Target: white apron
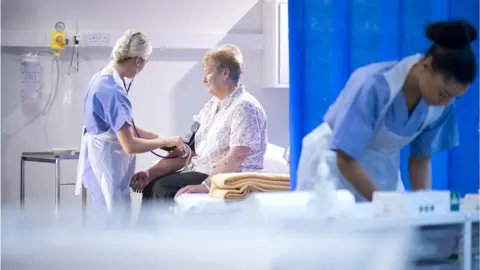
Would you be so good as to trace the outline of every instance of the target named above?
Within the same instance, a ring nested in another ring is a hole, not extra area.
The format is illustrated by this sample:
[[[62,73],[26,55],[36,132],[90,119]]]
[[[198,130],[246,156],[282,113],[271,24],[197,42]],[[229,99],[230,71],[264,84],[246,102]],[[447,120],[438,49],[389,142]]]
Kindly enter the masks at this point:
[[[81,145],[76,186],[76,194],[81,194],[81,187],[83,183],[99,207],[104,207],[110,212],[130,212],[130,182],[135,172],[136,159],[135,155],[126,153],[121,146],[114,131],[110,130],[100,135],[92,135],[87,133],[83,136]],[[89,170],[93,171],[93,173],[85,173]],[[88,161],[89,166],[85,166]]]
[[[375,126],[374,134],[364,155],[359,161],[364,169],[378,188],[385,191],[404,190],[400,175],[400,150],[411,142],[429,125],[439,118],[445,109],[441,106],[429,106],[426,118],[421,129],[412,135],[407,137],[398,135],[390,131],[385,124],[386,114],[394,99],[401,91],[408,72],[414,64],[424,56],[417,54],[404,59],[384,74],[390,89],[390,98],[386,106],[382,110]],[[337,189],[348,189],[354,194],[357,202],[366,201],[366,198],[361,195],[339,171],[336,160],[336,152],[329,149],[329,145],[332,135],[332,129],[326,122],[321,125],[304,137],[302,144],[302,150],[297,173],[297,185],[296,190],[313,190],[315,187],[315,182],[320,180],[318,170],[320,163],[325,163],[329,171],[321,173],[327,178],[326,179],[334,182]],[[355,134],[351,134],[353,140]]]
[[[124,151],[114,131],[110,129],[105,133],[97,135],[93,135],[85,131],[82,137],[77,174],[76,189],[75,191],[76,195],[81,194],[82,183],[89,192],[98,208],[104,208],[108,213],[112,213],[116,215],[124,213],[120,219],[128,218],[131,210],[130,182],[135,172],[136,158],[135,154],[129,154]],[[123,89],[123,83],[114,69],[114,79]]]

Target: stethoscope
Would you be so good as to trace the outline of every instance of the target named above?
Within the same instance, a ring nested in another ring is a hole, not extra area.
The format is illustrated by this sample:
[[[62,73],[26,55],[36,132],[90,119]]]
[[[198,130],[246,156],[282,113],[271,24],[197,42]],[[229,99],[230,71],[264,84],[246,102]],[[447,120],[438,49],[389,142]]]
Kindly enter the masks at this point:
[[[182,156],[165,156],[158,154],[152,150],[153,151],[150,151],[152,154],[160,158],[167,159],[172,159],[181,157],[182,158],[188,157],[187,160],[189,159],[191,155],[191,151],[190,147],[186,144],[184,145],[188,146],[185,148],[187,149],[186,153]],[[127,95],[129,94],[130,88],[135,77],[134,75],[127,88],[127,86],[124,79],[122,79]],[[135,134],[138,138],[142,138],[141,137],[137,129],[134,121],[132,116],[132,124]],[[173,148],[171,149],[165,149],[166,151],[175,149]]]

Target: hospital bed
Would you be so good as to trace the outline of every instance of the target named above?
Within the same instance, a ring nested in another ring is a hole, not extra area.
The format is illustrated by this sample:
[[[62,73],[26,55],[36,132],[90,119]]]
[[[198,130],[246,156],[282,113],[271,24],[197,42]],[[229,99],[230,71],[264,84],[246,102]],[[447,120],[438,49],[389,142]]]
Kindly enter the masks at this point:
[[[411,269],[478,269],[479,253],[478,240],[480,219],[479,212],[474,209],[468,209],[464,211],[420,216],[377,216],[375,206],[371,203],[355,203],[352,195],[345,191],[336,191],[337,205],[335,212],[324,222],[331,222],[331,226],[338,228],[366,230],[376,229],[389,229],[401,226],[408,226],[417,230],[419,243],[414,251],[418,263]],[[176,199],[175,214],[180,215],[192,215],[217,214],[222,216],[239,214],[250,215],[256,215],[261,218],[273,217],[296,220],[301,219],[312,219],[319,218],[314,209],[315,194],[307,192],[276,192],[271,194],[261,193],[252,193],[245,200],[229,202],[210,198],[207,194],[186,194]],[[274,145],[269,145],[265,160],[265,172],[288,173],[289,151]]]
[[[336,210],[324,220],[337,228],[365,230],[378,229],[390,229],[401,226],[408,226],[417,230],[419,244],[414,252],[418,259],[418,264],[411,269],[476,269],[479,260],[477,240],[478,236],[479,220],[478,212],[473,211],[445,213],[436,215],[418,216],[396,216],[378,217],[375,213],[375,206],[371,203],[355,203],[352,195],[347,191],[336,191]],[[252,193],[245,199],[241,201],[226,201],[211,198],[208,194],[186,194],[176,198],[175,214],[184,216],[199,215],[243,215],[284,219],[293,220],[308,220],[312,221],[319,217],[315,210],[315,194],[308,192],[276,192],[274,193]],[[289,150],[269,143],[265,157],[264,171],[272,173],[289,173]],[[447,259],[452,256],[460,258],[456,261]]]
[[[479,269],[479,234],[480,220],[478,211],[453,212],[449,213],[411,216],[376,216],[373,204],[369,203],[352,204],[347,199],[337,213],[328,218],[319,217],[312,209],[311,198],[315,195],[302,192],[286,192],[288,193],[265,194],[250,194],[245,200],[236,202],[229,202],[213,199],[204,194],[187,194],[177,198],[176,214],[183,216],[205,216],[216,217],[220,216],[227,219],[240,215],[247,217],[255,217],[259,220],[272,218],[302,224],[314,224],[347,231],[373,231],[392,230],[404,227],[412,228],[416,233],[415,244],[412,243],[412,267],[407,269],[436,269],[440,270],[455,269],[470,270]]]

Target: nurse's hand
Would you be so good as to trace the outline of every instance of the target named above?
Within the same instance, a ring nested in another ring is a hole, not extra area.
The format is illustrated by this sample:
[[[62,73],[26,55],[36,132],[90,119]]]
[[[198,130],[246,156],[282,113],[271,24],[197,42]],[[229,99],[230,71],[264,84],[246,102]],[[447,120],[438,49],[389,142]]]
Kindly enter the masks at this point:
[[[175,148],[172,152],[174,152],[178,155],[181,156],[185,155],[186,152],[187,154],[187,147],[184,143],[181,137],[177,136],[173,136],[175,137],[170,137],[171,143],[172,143],[172,147],[176,147]]]
[[[147,171],[141,171],[139,172],[138,172],[133,176],[131,181],[130,183],[130,187],[131,187],[133,191],[138,193],[142,192],[144,187],[150,182],[149,177],[149,175]]]
[[[209,191],[207,187],[205,185],[201,184],[199,185],[190,185],[185,187],[181,189],[175,194],[175,199],[183,194],[194,193],[209,193]]]
[[[183,141],[181,137],[179,136],[172,136],[167,138],[165,146],[166,147],[170,148],[177,147],[177,148],[183,145]]]

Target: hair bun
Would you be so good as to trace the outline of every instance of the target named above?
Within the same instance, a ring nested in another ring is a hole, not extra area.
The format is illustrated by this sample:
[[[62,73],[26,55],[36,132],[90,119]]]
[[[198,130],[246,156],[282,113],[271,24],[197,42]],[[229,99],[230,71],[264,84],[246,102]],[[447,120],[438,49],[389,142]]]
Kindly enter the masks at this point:
[[[459,20],[455,21],[448,21],[436,22],[429,25],[426,30],[426,35],[430,40],[439,45],[446,48],[451,49],[459,49],[464,47],[470,44],[470,42],[475,41],[477,38],[478,33],[474,26],[468,22],[463,20]]]

